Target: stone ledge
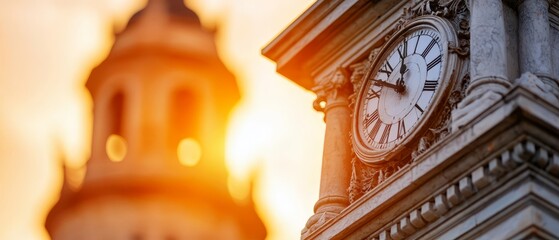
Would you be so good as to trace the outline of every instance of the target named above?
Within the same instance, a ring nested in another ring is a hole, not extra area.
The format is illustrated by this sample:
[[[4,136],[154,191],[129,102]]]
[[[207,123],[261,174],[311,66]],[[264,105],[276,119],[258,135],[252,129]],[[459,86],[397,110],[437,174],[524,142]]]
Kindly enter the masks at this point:
[[[479,189],[476,188],[476,193],[469,198],[465,198],[459,204],[450,206],[447,214],[443,215],[435,222],[419,231],[414,235],[407,235],[414,239],[454,239],[458,238],[473,239],[478,239],[492,228],[505,220],[507,215],[511,215],[528,206],[535,205],[541,205],[556,212],[559,211],[559,182],[556,177],[546,173],[544,169],[539,169],[531,162],[526,161],[512,169],[509,169],[506,175],[500,175],[498,179],[492,176],[491,184]]]
[[[557,225],[545,226],[544,222],[557,222],[559,218],[559,204],[558,200],[559,186],[558,181],[550,181],[549,175],[543,176],[533,166],[525,165],[515,171],[511,172],[508,177],[500,180],[498,184],[492,185],[466,204],[458,208],[440,221],[429,228],[424,229],[421,235],[411,236],[415,239],[507,239],[514,238],[527,228],[539,228],[557,237]],[[531,217],[518,219],[528,208],[546,212],[552,219],[547,220]],[[513,221],[518,225],[509,225],[512,218],[517,218]],[[500,231],[499,229],[507,228],[507,231]],[[549,198],[550,192],[553,197]]]

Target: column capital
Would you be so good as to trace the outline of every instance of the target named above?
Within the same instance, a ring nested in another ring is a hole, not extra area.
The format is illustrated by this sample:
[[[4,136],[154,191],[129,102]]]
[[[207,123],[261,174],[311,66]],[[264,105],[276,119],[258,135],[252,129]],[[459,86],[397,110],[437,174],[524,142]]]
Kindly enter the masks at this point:
[[[349,79],[349,74],[347,70],[342,67],[338,67],[336,70],[329,74],[325,77],[317,82],[316,86],[312,88],[312,91],[316,93],[317,97],[313,104],[313,108],[318,111],[325,112],[329,109],[334,107],[343,106],[348,106],[347,98],[351,92],[351,85]],[[341,99],[338,97],[342,97]]]

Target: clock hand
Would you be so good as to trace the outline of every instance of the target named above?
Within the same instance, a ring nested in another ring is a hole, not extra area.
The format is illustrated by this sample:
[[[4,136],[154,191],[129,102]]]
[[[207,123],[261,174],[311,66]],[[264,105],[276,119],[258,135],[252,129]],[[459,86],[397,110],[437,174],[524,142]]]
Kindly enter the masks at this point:
[[[379,86],[388,87],[393,89],[398,93],[404,92],[405,90],[405,85],[403,85],[403,82],[401,83],[394,84],[380,80],[374,79],[372,79],[374,85]],[[400,81],[399,79],[398,81]]]
[[[405,82],[403,80],[403,76],[401,76],[396,82],[396,84],[397,88],[395,89],[397,93],[401,93],[405,92]]]
[[[408,70],[407,67],[404,62],[405,58],[404,54],[401,52],[399,47],[397,50],[399,54],[401,60],[399,61],[401,62],[400,69],[400,78],[396,81],[396,85],[398,88],[394,89],[397,91],[395,92],[401,93],[405,91],[405,88],[404,75],[407,71]],[[404,42],[404,47],[405,49],[406,45]]]
[[[398,47],[398,52],[400,56],[401,67],[400,68],[400,74],[402,75],[402,79],[404,74],[407,70],[407,67],[404,62],[405,56],[401,53],[399,48]]]

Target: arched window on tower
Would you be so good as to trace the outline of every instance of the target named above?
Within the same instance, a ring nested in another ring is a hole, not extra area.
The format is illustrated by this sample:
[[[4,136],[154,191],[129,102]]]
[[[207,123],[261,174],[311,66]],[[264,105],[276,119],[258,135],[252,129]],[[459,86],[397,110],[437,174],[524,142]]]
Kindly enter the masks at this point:
[[[118,162],[122,161],[126,155],[127,147],[126,141],[123,136],[123,120],[124,104],[125,100],[123,92],[117,92],[111,99],[108,106],[108,113],[106,121],[108,133],[106,143],[106,152],[108,157],[111,161]]]
[[[199,122],[200,114],[195,95],[191,92],[186,90],[178,90],[172,96],[171,101],[168,133],[170,146],[176,149],[179,161],[184,165],[189,166],[193,166],[197,164],[201,157],[201,148],[199,142],[199,131],[200,126]]]

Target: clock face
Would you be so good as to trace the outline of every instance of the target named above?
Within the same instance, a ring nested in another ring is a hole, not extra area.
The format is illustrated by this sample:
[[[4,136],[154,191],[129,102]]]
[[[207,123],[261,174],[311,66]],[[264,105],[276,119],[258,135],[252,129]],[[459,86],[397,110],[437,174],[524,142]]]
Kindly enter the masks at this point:
[[[432,28],[425,27],[412,29],[403,34],[386,49],[375,66],[366,76],[358,102],[355,123],[361,144],[370,149],[381,152],[390,150],[404,143],[408,137],[414,133],[432,106],[435,98],[441,89],[441,77],[444,63],[446,59],[442,41],[439,32]]]

